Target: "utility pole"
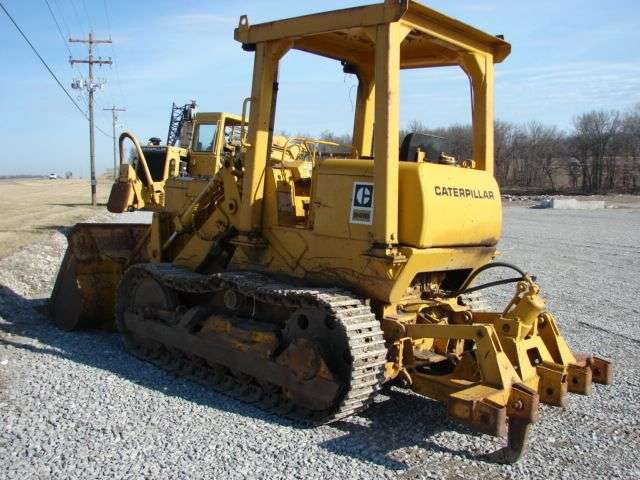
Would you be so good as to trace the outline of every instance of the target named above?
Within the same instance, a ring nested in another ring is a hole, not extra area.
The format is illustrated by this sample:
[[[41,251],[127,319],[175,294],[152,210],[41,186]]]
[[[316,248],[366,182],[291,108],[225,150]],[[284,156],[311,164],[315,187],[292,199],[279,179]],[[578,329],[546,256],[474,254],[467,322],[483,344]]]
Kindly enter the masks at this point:
[[[97,206],[96,191],[95,158],[94,123],[94,108],[93,104],[94,98],[94,93],[102,84],[94,84],[93,73],[93,65],[96,64],[100,66],[107,64],[112,65],[112,60],[93,59],[93,49],[95,44],[106,43],[112,43],[112,40],[103,40],[95,39],[90,31],[88,39],[77,39],[69,38],[69,42],[74,43],[84,43],[88,44],[88,59],[76,59],[70,58],[69,60],[72,65],[77,64],[88,64],[88,85],[83,85],[77,81],[72,84],[72,87],[77,89],[82,88],[86,88],[89,94],[89,113],[90,147],[91,190],[92,205]]]
[[[112,124],[113,146],[113,155],[114,171],[113,169],[114,181],[118,175],[118,166],[116,148],[117,148],[116,131],[116,123],[118,119],[117,112],[122,112],[126,111],[126,108],[116,108],[115,105],[111,108],[103,108],[103,110],[112,112]]]

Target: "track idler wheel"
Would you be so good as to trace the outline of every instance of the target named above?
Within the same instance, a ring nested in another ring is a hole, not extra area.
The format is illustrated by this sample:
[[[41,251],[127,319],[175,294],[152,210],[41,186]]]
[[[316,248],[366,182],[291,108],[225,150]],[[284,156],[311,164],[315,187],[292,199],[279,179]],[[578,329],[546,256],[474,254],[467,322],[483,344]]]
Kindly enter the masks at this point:
[[[126,313],[135,313],[143,316],[152,312],[166,312],[166,321],[172,321],[172,313],[176,310],[178,303],[175,293],[164,286],[142,270],[135,268],[127,271],[123,277],[118,288],[116,310],[116,325],[122,336],[125,345],[131,353],[140,358],[147,360],[162,354],[162,346],[154,341],[132,333],[126,326],[125,317]],[[171,361],[175,358],[169,352],[165,352],[167,356],[165,368],[171,370]],[[180,368],[176,366],[176,371]]]

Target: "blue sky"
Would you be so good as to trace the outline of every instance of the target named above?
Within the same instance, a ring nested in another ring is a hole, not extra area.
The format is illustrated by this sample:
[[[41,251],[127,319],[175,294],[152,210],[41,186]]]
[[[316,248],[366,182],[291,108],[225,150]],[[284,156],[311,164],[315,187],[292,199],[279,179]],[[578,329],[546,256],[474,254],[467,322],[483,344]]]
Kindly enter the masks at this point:
[[[112,37],[115,45],[100,47],[98,54],[114,59],[118,67],[97,69],[97,75],[107,80],[105,88],[97,94],[97,125],[110,133],[111,114],[101,110],[114,104],[128,108],[121,116],[121,124],[144,140],[155,135],[165,139],[171,103],[196,99],[202,110],[239,112],[243,98],[250,94],[252,59],[232,37],[240,14],[248,14],[250,23],[369,3],[355,0],[296,1],[242,0],[227,3],[219,0],[137,1],[106,0],[108,22],[104,0],[49,0],[65,36],[85,36],[92,27],[97,37]],[[496,117],[520,123],[535,119],[569,129],[575,114],[593,109],[624,109],[640,101],[640,18],[637,1],[551,0],[522,1],[434,0],[425,4],[493,34],[503,34],[512,45],[512,55],[496,68]],[[43,68],[5,16],[0,12],[0,140],[7,155],[0,163],[0,174],[66,172],[88,176],[88,125]],[[276,130],[314,135],[326,129],[341,133],[350,132],[355,88],[354,78],[343,74],[338,63],[292,51],[283,61]],[[402,72],[401,119],[403,126],[415,118],[432,127],[470,121],[468,82],[459,69]],[[66,86],[78,73],[68,65],[68,54],[44,0],[1,0]],[[112,140],[97,132],[97,172],[112,166]],[[72,43],[71,49],[76,58],[86,56],[86,48]]]

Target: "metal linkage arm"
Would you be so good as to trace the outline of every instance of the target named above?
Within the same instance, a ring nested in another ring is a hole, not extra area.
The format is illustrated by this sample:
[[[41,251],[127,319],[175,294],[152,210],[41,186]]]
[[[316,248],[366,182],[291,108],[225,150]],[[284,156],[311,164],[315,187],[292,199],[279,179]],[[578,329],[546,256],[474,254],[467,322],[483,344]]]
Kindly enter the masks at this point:
[[[514,383],[522,381],[503,351],[494,328],[490,325],[447,325],[411,324],[406,326],[406,335],[412,339],[433,338],[472,340],[476,341],[476,356],[483,382],[500,389],[509,387]]]

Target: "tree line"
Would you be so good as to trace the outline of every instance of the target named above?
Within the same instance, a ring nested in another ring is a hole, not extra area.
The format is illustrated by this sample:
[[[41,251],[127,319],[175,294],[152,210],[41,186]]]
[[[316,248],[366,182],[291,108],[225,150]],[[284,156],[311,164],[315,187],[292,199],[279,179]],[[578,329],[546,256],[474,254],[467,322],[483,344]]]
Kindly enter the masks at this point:
[[[595,110],[575,116],[570,131],[563,131],[554,126],[535,121],[519,124],[499,120],[495,122],[495,175],[502,188],[518,190],[556,192],[567,191],[590,193],[621,192],[640,193],[640,104],[626,111],[612,110]],[[418,121],[414,121],[401,133],[401,137],[410,132],[427,133],[448,138],[450,153],[457,158],[472,158],[472,134],[470,125],[455,125],[444,128],[428,128]]]

